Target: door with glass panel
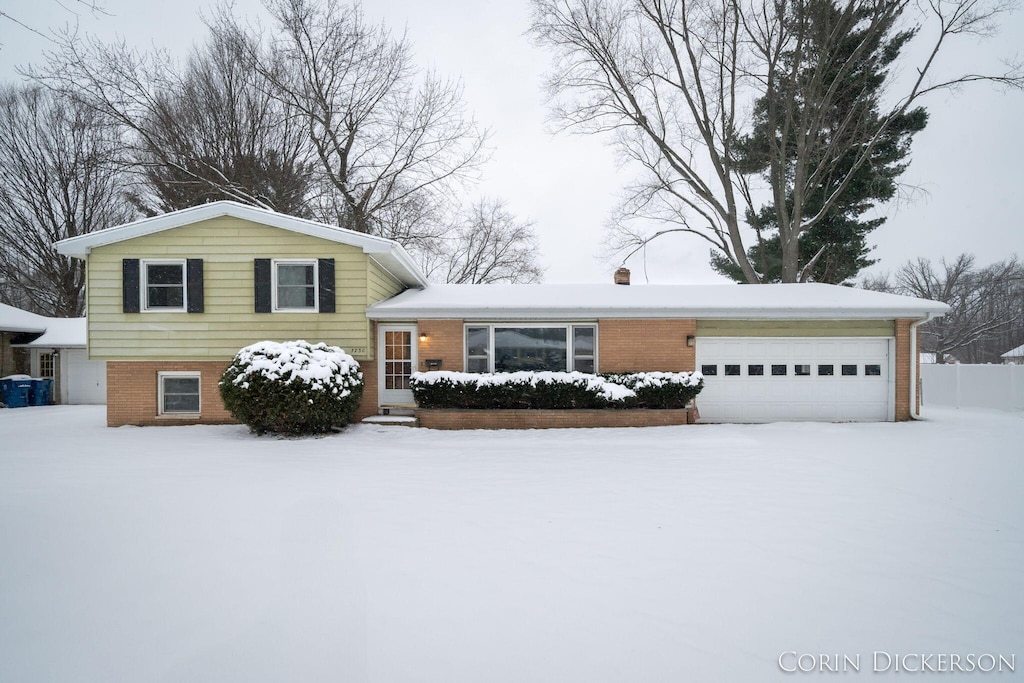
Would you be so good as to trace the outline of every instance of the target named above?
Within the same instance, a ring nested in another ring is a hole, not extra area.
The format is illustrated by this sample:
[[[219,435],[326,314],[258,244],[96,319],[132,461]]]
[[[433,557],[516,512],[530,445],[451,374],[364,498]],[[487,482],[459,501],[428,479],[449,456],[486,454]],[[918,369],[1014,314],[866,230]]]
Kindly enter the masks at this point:
[[[410,376],[417,368],[416,325],[380,325],[379,330],[378,361],[379,405],[413,405],[414,401],[410,385]]]

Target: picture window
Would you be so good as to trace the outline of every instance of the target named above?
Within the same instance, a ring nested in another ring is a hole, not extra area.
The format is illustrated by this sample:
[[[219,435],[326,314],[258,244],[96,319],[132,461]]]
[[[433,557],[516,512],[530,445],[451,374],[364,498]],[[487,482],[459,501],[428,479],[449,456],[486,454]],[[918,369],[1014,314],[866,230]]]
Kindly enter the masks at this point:
[[[597,371],[596,360],[597,329],[595,325],[573,325],[522,326],[496,325],[470,325],[465,327],[466,370],[475,373],[528,371],[574,371],[593,373]]]

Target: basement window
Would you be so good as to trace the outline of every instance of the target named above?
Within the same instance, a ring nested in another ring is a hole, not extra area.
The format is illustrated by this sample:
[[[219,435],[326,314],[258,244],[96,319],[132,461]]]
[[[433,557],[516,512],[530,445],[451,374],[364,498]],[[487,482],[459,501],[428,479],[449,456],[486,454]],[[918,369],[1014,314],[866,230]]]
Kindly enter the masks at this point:
[[[160,415],[198,415],[200,411],[200,372],[159,372],[158,376],[159,396],[158,402]]]

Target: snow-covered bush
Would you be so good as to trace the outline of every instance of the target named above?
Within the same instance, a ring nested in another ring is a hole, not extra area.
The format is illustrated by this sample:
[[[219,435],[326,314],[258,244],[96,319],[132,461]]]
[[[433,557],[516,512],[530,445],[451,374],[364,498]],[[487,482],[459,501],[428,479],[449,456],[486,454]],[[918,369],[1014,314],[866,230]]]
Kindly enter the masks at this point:
[[[422,408],[517,409],[626,408],[683,408],[703,387],[700,373],[643,373],[605,376],[575,372],[522,372],[482,374],[441,371],[412,374],[411,385],[417,405]]]
[[[609,374],[604,376],[609,380],[626,387],[635,393],[635,397],[631,402],[630,407],[673,409],[686,407],[703,389],[703,375],[699,372],[641,372],[625,374]]]
[[[303,341],[279,342],[263,341],[241,349],[223,375],[220,384],[220,392],[226,407],[237,420],[245,424],[255,433],[275,432],[289,434],[308,434],[325,433],[348,423],[358,406],[363,391],[363,378],[357,362],[340,348],[321,343],[313,344]]]

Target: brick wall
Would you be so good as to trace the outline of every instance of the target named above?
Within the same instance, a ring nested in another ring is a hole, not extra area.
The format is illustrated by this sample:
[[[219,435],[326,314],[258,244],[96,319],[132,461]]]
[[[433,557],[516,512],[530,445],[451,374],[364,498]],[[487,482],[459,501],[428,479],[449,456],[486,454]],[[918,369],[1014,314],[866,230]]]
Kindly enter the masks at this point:
[[[16,349],[11,347],[11,343],[16,334],[7,332],[0,332],[0,378],[12,374],[30,374],[30,355],[27,349]]]
[[[426,359],[442,359],[442,365],[441,370],[461,372],[464,368],[464,325],[462,320],[418,320],[417,325],[419,335],[427,334],[427,341],[418,341],[418,371],[427,371],[425,363]]]
[[[378,368],[377,361],[360,360],[359,363],[363,376],[364,386],[362,398],[355,414],[352,419],[352,422],[357,422],[366,417],[377,414],[378,410],[377,392],[378,382]]]
[[[650,410],[644,409],[628,410],[470,410],[419,409],[416,415],[420,427],[443,430],[468,429],[524,429],[667,426],[693,423],[691,411],[685,409],[665,410]]]
[[[910,392],[911,380],[910,376],[911,348],[910,339],[911,341],[910,325],[915,321],[910,319],[897,319],[895,327],[895,341],[896,351],[895,374],[895,421],[901,421],[910,420]],[[920,392],[918,388],[917,396],[919,405]],[[918,363],[918,380],[920,376]]]
[[[107,426],[139,425],[232,424],[236,422],[224,406],[219,394],[218,383],[229,363],[220,361],[107,361]],[[162,416],[158,414],[158,372],[200,372],[200,417]],[[362,400],[353,421],[377,413],[376,388],[377,378],[376,363],[372,361],[360,361],[366,384]]]
[[[687,336],[696,334],[696,321],[691,319],[655,320],[641,320],[601,319],[599,323],[598,338],[599,372],[665,371],[678,372],[695,370],[695,348],[686,346]]]
[[[107,361],[107,425],[113,427],[127,425],[173,425],[203,423],[208,424],[223,424],[236,422],[224,407],[219,395],[218,382],[229,363],[222,361]],[[201,414],[199,418],[158,416],[158,372],[200,372],[200,386]]]

